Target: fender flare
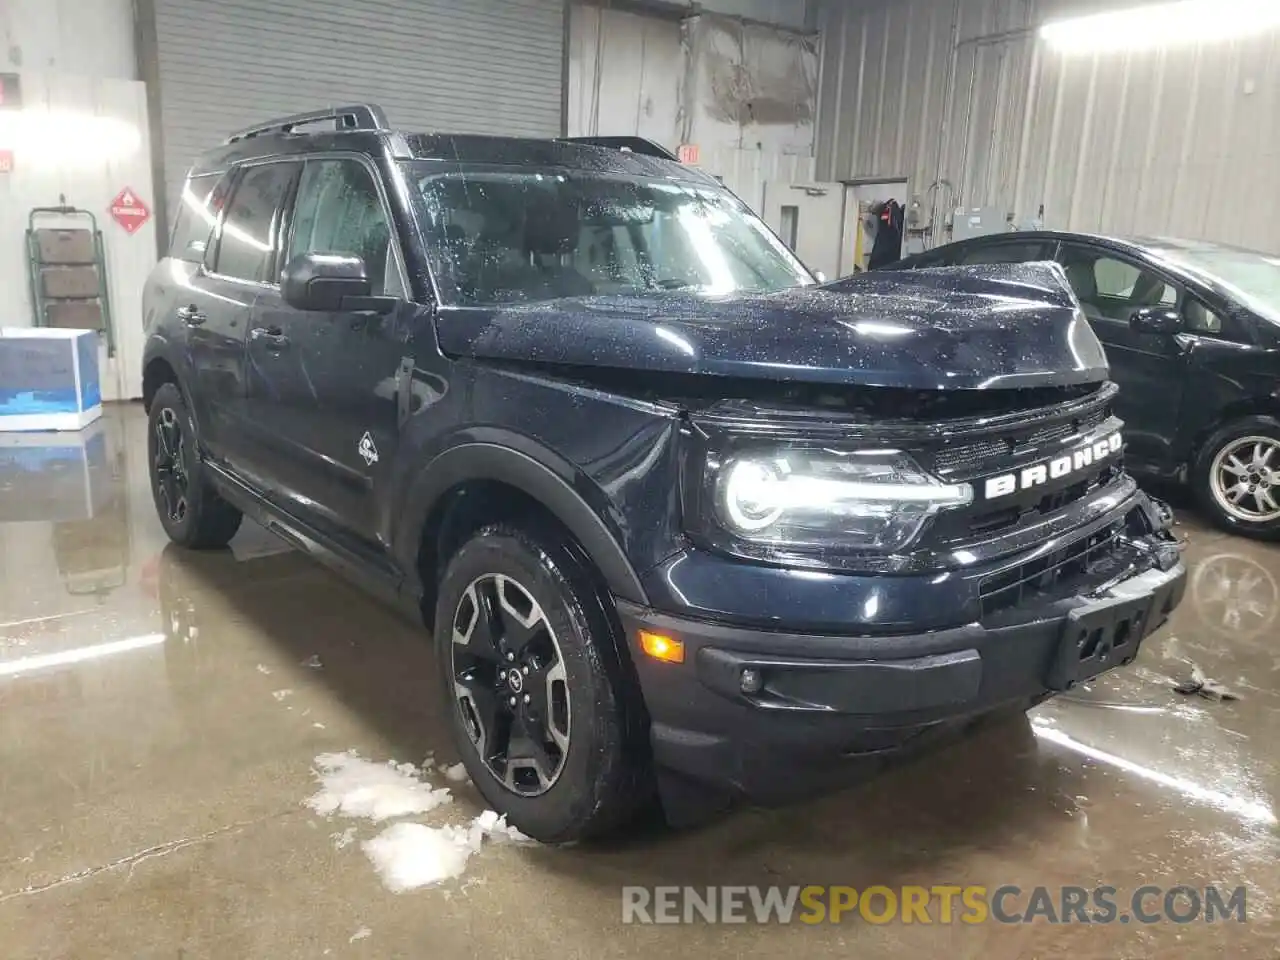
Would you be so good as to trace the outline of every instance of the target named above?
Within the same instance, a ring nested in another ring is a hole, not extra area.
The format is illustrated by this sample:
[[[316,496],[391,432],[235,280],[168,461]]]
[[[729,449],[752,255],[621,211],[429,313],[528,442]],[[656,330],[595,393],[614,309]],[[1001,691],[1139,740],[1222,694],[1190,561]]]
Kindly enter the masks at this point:
[[[408,493],[406,536],[400,552],[402,561],[411,565],[416,558],[417,539],[432,511],[446,492],[459,484],[475,480],[497,481],[518,488],[542,504],[569,530],[599,570],[612,594],[633,603],[647,605],[647,597],[633,566],[620,545],[618,538],[598,512],[554,469],[526,453],[501,444],[481,441],[466,441],[441,453],[420,470]]]

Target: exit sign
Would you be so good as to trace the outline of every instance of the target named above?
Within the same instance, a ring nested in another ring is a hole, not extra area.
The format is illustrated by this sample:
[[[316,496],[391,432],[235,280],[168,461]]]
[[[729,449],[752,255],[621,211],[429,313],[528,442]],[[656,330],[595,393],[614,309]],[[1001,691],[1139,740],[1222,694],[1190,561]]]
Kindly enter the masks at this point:
[[[12,150],[0,150],[0,175],[12,173],[14,168],[14,158]]]

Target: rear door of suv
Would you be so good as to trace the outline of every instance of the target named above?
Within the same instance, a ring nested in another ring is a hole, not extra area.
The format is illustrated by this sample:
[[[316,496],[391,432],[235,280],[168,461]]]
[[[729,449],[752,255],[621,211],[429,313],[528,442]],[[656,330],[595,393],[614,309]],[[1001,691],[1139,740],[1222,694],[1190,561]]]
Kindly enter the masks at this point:
[[[184,363],[181,380],[189,385],[188,396],[204,451],[218,459],[224,459],[225,407],[239,392],[238,372],[223,371],[217,358],[242,350],[244,322],[252,300],[228,296],[221,281],[208,275],[205,265],[210,247],[216,242],[217,219],[230,191],[235,173],[226,171],[190,176],[183,187],[169,253],[149,276],[143,298],[145,328],[170,342],[169,357]]]
[[[251,457],[245,404],[250,376],[246,344],[253,308],[259,297],[272,288],[276,269],[277,239],[289,195],[303,164],[296,161],[255,162],[236,168],[196,285],[203,293],[190,338],[192,361],[196,369],[196,391],[207,412],[207,423],[201,422],[202,438],[207,435],[210,452],[231,465],[244,478],[261,487],[267,479],[255,471]]]

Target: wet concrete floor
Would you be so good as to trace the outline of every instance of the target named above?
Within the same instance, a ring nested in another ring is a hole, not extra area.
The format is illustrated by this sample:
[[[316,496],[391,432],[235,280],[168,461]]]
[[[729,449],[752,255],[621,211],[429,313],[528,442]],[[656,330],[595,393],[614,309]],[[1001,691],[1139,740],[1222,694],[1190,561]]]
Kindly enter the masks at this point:
[[[386,890],[359,844],[381,829],[368,821],[323,819],[303,804],[316,791],[315,756],[354,749],[370,759],[453,761],[424,634],[249,524],[228,554],[195,556],[168,547],[149,500],[141,408],[121,406],[64,448],[40,438],[0,442],[0,954],[7,958],[582,957],[700,956],[705,957],[1276,957],[1280,926],[1275,919],[1280,681],[1280,550],[1212,532],[1183,511],[1190,576],[1187,602],[1126,671],[847,791],[784,810],[740,810],[692,832],[650,829],[618,846],[560,849],[493,843],[472,858],[462,879],[397,895]],[[853,911],[838,924],[622,926],[622,885],[1020,885],[1025,894],[1007,905],[1016,913],[1033,887],[1114,885],[1123,914],[1129,893],[1143,884],[1247,887],[1247,923],[982,924],[870,922]],[[1241,694],[1237,702],[1217,703],[1171,691],[1194,665]],[[464,822],[482,809],[474,789],[431,775],[456,795],[430,822]]]

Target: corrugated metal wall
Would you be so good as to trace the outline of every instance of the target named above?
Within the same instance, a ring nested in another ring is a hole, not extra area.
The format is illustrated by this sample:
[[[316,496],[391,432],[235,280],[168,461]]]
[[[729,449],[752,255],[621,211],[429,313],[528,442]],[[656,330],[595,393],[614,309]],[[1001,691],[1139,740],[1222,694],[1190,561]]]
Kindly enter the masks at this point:
[[[153,12],[156,84],[169,210],[175,200],[183,174],[196,154],[221,140],[227,133],[255,121],[331,104],[371,101],[384,105],[393,124],[411,129],[554,136],[562,130],[565,11],[564,0],[178,0],[148,0]]]
[[[816,151],[819,178],[907,176],[922,199],[933,182],[948,179],[964,206],[996,206],[1024,225],[1038,218],[1041,203],[1046,226],[1086,231],[1180,235],[1230,241],[1280,253],[1280,194],[1272,186],[1280,152],[1280,30],[1236,41],[1145,52],[1069,55],[1052,52],[1036,39],[1034,28],[1049,19],[1116,6],[1092,0],[867,0],[852,3],[832,1],[821,12],[824,46]]]

